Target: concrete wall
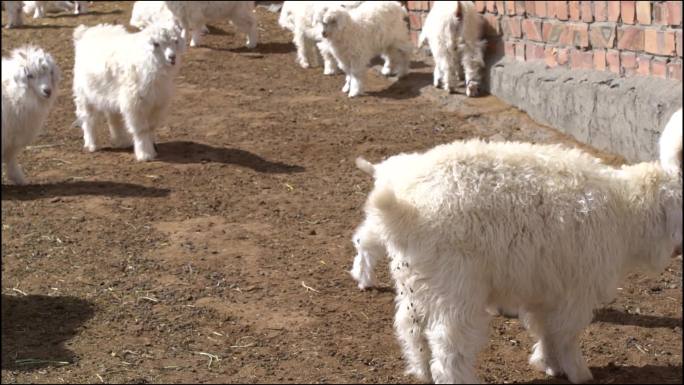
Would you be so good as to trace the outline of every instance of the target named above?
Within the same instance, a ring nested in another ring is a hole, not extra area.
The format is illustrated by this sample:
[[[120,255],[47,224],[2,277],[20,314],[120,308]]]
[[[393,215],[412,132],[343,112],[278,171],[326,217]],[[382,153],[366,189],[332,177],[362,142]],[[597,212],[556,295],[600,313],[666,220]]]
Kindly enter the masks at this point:
[[[619,153],[632,161],[651,159],[655,156],[658,135],[671,113],[682,105],[682,2],[675,1],[475,1],[476,8],[483,14],[487,41],[488,83],[486,87],[491,93],[524,110],[537,121],[562,130],[598,148]],[[416,39],[432,3],[428,1],[407,1],[412,38]]]

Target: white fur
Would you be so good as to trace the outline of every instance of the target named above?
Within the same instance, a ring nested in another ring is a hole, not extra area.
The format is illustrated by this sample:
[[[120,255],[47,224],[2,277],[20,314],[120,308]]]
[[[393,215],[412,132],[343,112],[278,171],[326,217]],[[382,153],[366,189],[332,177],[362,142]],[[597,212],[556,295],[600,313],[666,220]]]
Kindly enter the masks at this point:
[[[12,51],[9,58],[2,58],[2,162],[7,164],[7,177],[16,184],[26,184],[25,177],[17,159],[19,153],[36,139],[57,96],[57,92],[60,79],[60,71],[50,54],[37,47],[25,46]]]
[[[434,77],[434,86],[439,88],[440,84],[446,91],[453,91],[459,78],[460,73],[464,68],[465,72],[466,95],[471,96],[478,96],[481,85],[481,73],[484,66],[484,48],[486,41],[482,39],[483,22],[472,1],[439,1],[434,3],[425,21],[418,43],[421,47],[427,40],[435,62]]]
[[[178,25],[154,24],[138,33],[129,33],[120,25],[101,24],[90,28],[81,25],[74,30],[75,57],[73,91],[77,118],[84,133],[84,148],[91,152],[97,149],[94,130],[99,116],[104,115],[108,120],[113,147],[126,147],[131,145],[131,135],[137,161],[146,161],[157,157],[154,145],[153,130],[162,124],[174,92],[174,79],[180,65],[180,55],[185,51],[185,44]]]
[[[132,9],[131,18],[129,24],[139,29],[142,29],[156,22],[169,22],[174,20],[174,16],[163,1],[136,1]],[[208,28],[204,24],[201,29],[202,33],[208,33]]]
[[[169,10],[180,23],[183,29],[184,37],[189,33],[191,35],[190,46],[198,46],[201,35],[201,30],[202,26],[209,22],[224,19],[229,19],[239,30],[247,35],[246,47],[251,48],[255,48],[257,44],[257,23],[254,11],[254,1],[165,1],[166,6]]]
[[[342,90],[352,98],[362,93],[368,65],[373,57],[380,55],[385,59],[385,64],[382,70],[383,75],[388,75],[396,67],[397,77],[402,77],[408,73],[410,55],[413,49],[410,38],[406,20],[408,16],[406,11],[398,2],[390,1],[368,1],[355,8],[347,9],[339,6],[327,8],[316,12],[314,16],[317,34],[317,40],[323,40],[328,43],[331,52],[346,75],[345,85]]]
[[[511,142],[487,143],[477,140],[441,145],[422,154],[400,154],[372,167],[360,160],[363,171],[374,173],[375,185],[365,206],[366,219],[355,234],[356,256],[352,273],[363,289],[373,284],[373,268],[379,258],[387,251],[397,292],[395,327],[408,363],[408,372],[436,383],[476,383],[475,357],[486,342],[491,309],[519,309],[520,318],[537,341],[529,361],[534,367],[551,375],[565,374],[572,383],[581,383],[593,378],[581,353],[578,337],[592,319],[594,309],[614,298],[619,281],[627,274],[640,268],[659,273],[666,266],[673,250],[682,241],[681,117],[664,131],[660,152],[664,162],[649,162],[614,168],[583,152],[554,145],[539,145]]]
[[[8,22],[5,28],[12,28],[24,25],[23,24],[22,1],[3,1],[2,3],[7,13],[7,18]]]
[[[356,7],[362,3],[361,1],[330,1],[326,2],[314,1],[285,1],[282,6],[279,21],[282,28],[289,30],[293,33],[293,42],[297,49],[297,61],[303,68],[307,68],[318,65],[319,59],[319,52],[322,57],[324,62],[324,74],[329,75],[336,74],[338,67],[336,61],[329,49],[326,41],[317,41],[315,26],[313,18],[316,12],[324,8],[328,8],[332,6],[342,6],[348,8],[352,8]]]
[[[29,15],[33,13],[33,18],[39,18],[44,17],[46,13],[71,12],[75,14],[87,13],[88,9],[88,1],[23,1],[23,12]]]
[[[672,173],[676,172],[681,169],[680,166],[682,162],[682,133],[683,125],[682,121],[683,117],[681,107],[671,117],[664,129],[659,142],[660,150],[660,159],[661,163],[665,169]]]

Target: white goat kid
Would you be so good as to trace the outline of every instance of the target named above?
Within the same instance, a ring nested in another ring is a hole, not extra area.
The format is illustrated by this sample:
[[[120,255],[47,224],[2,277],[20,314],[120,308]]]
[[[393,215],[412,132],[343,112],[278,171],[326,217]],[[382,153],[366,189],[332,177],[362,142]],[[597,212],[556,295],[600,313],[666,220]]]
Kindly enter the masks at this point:
[[[16,184],[26,184],[26,179],[17,159],[19,153],[36,139],[57,96],[57,91],[60,80],[60,71],[52,56],[39,48],[31,46],[25,46],[12,51],[9,58],[2,58],[2,162],[7,164],[7,177]]]
[[[7,23],[5,28],[12,28],[24,25],[23,24],[22,1],[3,1],[2,4],[4,8],[7,13]]]
[[[169,10],[180,23],[185,37],[190,34],[190,46],[194,47],[198,45],[201,37],[201,28],[208,22],[225,19],[229,19],[239,30],[247,35],[247,40],[246,44],[247,48],[255,48],[257,44],[257,21],[254,12],[254,1],[165,1],[166,6]]]
[[[164,23],[152,25],[138,33],[129,33],[120,25],[100,25],[92,27],[78,26],[74,32],[75,56],[73,91],[77,117],[84,134],[84,148],[90,152],[97,150],[94,129],[99,116],[105,115],[108,121],[113,147],[128,147],[133,142],[136,159],[142,162],[156,158],[153,134],[154,129],[162,124],[167,114],[167,110],[174,92],[174,79],[180,67],[180,55],[186,50],[179,26]]]
[[[385,59],[385,64],[382,70],[383,75],[389,75],[395,67],[399,79],[408,73],[410,56],[413,50],[406,20],[408,16],[406,11],[398,2],[390,1],[373,1],[364,3],[353,9],[346,9],[342,7],[331,7],[316,13],[314,17],[319,38],[327,42],[333,55],[341,68],[346,74],[345,84],[342,91],[348,93],[349,97],[356,97],[362,93],[368,65],[373,57],[380,55]]]
[[[484,48],[487,42],[482,39],[483,22],[472,1],[439,1],[434,3],[425,21],[418,43],[419,47],[428,42],[435,64],[433,79],[435,88],[441,86],[448,91],[453,91],[463,69],[465,73],[466,95],[471,96],[478,96],[481,85],[482,70],[484,66]]]
[[[314,16],[316,13],[333,6],[341,6],[347,8],[354,8],[363,2],[359,1],[330,1],[326,2],[312,1],[284,1],[279,18],[279,25],[283,28],[293,32],[293,42],[297,49],[297,61],[303,69],[318,65],[319,61],[319,52],[323,59],[325,75],[332,75],[336,73],[338,69],[337,63],[328,46],[328,43],[323,40],[316,42],[317,34],[314,22]]]
[[[395,326],[411,374],[439,383],[476,383],[474,365],[477,353],[487,341],[488,309],[519,309],[520,318],[537,341],[529,361],[534,367],[551,375],[565,374],[572,383],[586,382],[593,377],[581,353],[578,337],[592,319],[593,310],[614,298],[619,280],[637,268],[659,273],[682,240],[682,123],[680,110],[664,131],[660,145],[661,162],[649,162],[614,168],[581,151],[558,146],[521,143],[487,143],[477,140],[441,145],[423,154],[400,154],[374,166],[361,159],[357,163],[361,169],[374,175],[375,185],[365,205],[366,219],[355,235],[358,253],[351,273],[363,288],[373,283],[375,260],[387,252],[397,292]]]
[[[129,24],[139,29],[143,29],[149,25],[161,22],[171,22],[174,20],[174,16],[163,1],[136,1],[133,6]],[[201,29],[201,33],[208,33],[209,31],[205,24]]]
[[[78,14],[87,13],[88,9],[88,1],[23,1],[23,12],[28,15],[32,14],[34,18],[42,18],[48,13],[71,12],[78,15]]]

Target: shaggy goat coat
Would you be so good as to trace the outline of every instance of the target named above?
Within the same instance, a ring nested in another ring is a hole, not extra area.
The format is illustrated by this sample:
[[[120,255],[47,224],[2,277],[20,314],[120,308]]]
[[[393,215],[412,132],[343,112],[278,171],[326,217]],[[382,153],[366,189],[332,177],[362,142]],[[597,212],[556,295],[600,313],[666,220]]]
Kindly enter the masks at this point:
[[[88,9],[88,1],[23,1],[23,12],[27,14],[32,14],[34,19],[44,17],[46,13],[71,12],[74,14],[86,13]]]
[[[247,35],[247,40],[246,44],[247,48],[255,48],[257,44],[257,23],[254,11],[255,4],[254,1],[165,1],[166,6],[174,16],[180,23],[185,37],[189,33],[191,37],[189,45],[193,47],[198,45],[201,37],[201,29],[206,23],[217,20],[226,19],[230,20],[236,27],[239,30]]]
[[[581,151],[553,145],[535,145],[524,143],[487,143],[477,140],[441,145],[422,154],[400,154],[374,166],[361,158],[356,162],[361,169],[374,175],[375,185],[365,205],[366,219],[353,236],[358,253],[351,273],[363,288],[373,283],[372,268],[386,250],[397,290],[395,326],[410,372],[423,380],[445,383],[477,382],[474,365],[477,353],[487,341],[489,308],[519,309],[524,324],[537,340],[529,363],[551,375],[565,374],[573,384],[593,378],[581,353],[578,336],[590,322],[595,308],[613,299],[620,279],[637,268],[660,272],[682,239],[681,118],[676,129],[666,130],[660,151],[664,160],[614,168]]]
[[[122,25],[105,25],[91,27],[79,26],[74,30],[75,57],[73,90],[77,116],[84,133],[84,148],[91,152],[97,149],[94,130],[99,116],[105,115],[108,120],[113,147],[128,147],[131,143],[131,134],[137,160],[146,161],[156,157],[152,131],[163,123],[171,99],[174,93],[174,79],[180,65],[180,55],[185,49],[185,43],[177,26],[155,24],[137,33],[128,33]]]
[[[382,71],[383,75],[389,75],[392,70],[396,68],[397,76],[401,78],[408,73],[410,56],[413,50],[406,21],[408,16],[406,11],[398,2],[390,1],[371,1],[360,4],[357,8],[347,9],[339,6],[321,9],[314,15],[317,31],[317,39],[327,41],[331,52],[346,75],[345,84],[342,90],[351,98],[362,94],[368,65],[375,56],[381,55],[386,60]]]
[[[12,51],[9,58],[2,58],[2,162],[7,164],[7,177],[16,184],[26,184],[25,176],[17,160],[18,154],[36,139],[57,96],[57,91],[60,80],[60,71],[52,56],[39,48],[31,46],[25,46]]]
[[[450,91],[454,90],[461,72],[465,72],[466,95],[471,96],[478,96],[481,82],[481,73],[484,66],[484,48],[487,42],[482,39],[483,24],[481,15],[477,11],[472,1],[463,1],[443,2],[439,1],[434,4],[427,17],[420,35],[418,45],[421,46],[427,41],[433,56],[435,64],[433,78],[434,86],[439,87],[440,83],[445,90]]]

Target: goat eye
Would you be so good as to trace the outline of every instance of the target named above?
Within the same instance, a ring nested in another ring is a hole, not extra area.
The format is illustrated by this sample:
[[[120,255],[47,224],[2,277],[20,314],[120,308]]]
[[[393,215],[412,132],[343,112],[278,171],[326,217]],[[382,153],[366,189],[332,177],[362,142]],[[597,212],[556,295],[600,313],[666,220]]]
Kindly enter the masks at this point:
[[[160,46],[161,45],[157,42],[153,42],[153,46],[156,48],[159,48]]]

